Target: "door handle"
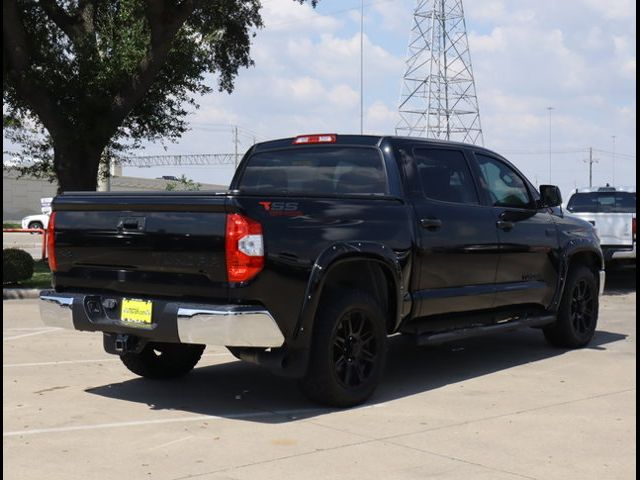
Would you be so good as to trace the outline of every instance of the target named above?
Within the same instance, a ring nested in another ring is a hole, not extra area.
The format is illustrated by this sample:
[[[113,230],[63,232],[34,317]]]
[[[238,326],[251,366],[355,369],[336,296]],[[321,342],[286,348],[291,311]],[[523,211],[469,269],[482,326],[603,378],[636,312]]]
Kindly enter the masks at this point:
[[[435,231],[439,230],[442,226],[442,222],[440,219],[430,218],[420,219],[420,223],[422,227],[430,231]]]
[[[508,231],[514,228],[515,224],[513,222],[502,220],[498,220],[496,224],[498,228],[504,231]]]
[[[120,230],[143,230],[145,225],[145,217],[123,217],[125,218],[120,218],[117,227]]]

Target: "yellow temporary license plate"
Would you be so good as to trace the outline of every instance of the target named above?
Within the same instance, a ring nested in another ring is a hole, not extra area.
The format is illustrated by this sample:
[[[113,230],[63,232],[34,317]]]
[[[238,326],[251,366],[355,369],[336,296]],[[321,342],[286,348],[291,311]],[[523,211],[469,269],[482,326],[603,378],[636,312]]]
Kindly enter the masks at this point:
[[[150,301],[124,298],[122,301],[121,318],[122,321],[142,324],[152,324],[152,302]]]

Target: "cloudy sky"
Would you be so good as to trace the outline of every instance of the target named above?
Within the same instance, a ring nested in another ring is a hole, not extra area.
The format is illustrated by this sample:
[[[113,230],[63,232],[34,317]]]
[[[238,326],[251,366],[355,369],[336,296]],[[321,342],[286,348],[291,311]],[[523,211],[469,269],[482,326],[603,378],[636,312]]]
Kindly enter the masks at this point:
[[[617,184],[635,184],[636,98],[635,1],[627,0],[465,0],[464,5],[486,146],[512,159],[535,183],[549,182],[549,105],[554,107],[551,117],[552,182],[560,185],[565,191],[588,183],[588,147],[595,148],[594,178],[597,184],[613,181],[613,135],[616,152],[615,172]],[[233,95],[217,93],[200,98],[200,108],[191,117],[192,130],[176,144],[148,145],[141,154],[186,153],[224,153],[233,151],[232,125],[239,125],[241,152],[255,141],[312,132],[358,133],[359,129],[359,37],[360,21],[359,0],[321,0],[316,10],[289,0],[264,0],[265,28],[257,33],[252,51],[256,67],[240,72]],[[365,0],[365,132],[393,134],[397,119],[397,106],[415,0]],[[165,168],[139,169],[128,168],[124,173],[150,177],[182,173],[201,182],[227,183],[232,176],[232,167],[209,166],[178,169]]]

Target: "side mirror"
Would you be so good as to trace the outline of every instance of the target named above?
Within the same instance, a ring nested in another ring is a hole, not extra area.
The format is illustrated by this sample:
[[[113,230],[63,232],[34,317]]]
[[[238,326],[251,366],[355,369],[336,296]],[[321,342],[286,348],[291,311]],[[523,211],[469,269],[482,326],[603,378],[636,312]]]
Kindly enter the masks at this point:
[[[562,195],[560,190],[558,186],[552,185],[540,185],[540,206],[544,208],[548,208],[557,207],[562,205]]]

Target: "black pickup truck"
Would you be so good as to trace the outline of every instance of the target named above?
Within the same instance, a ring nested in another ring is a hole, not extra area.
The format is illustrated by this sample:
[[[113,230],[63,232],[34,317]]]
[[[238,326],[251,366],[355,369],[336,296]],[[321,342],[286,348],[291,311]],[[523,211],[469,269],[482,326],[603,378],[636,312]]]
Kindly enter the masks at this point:
[[[335,406],[350,406],[366,401],[379,383],[385,360],[387,336],[399,333],[411,335],[419,345],[430,345],[466,337],[526,327],[540,328],[551,344],[566,348],[584,347],[594,336],[604,281],[603,259],[596,234],[589,223],[563,214],[558,187],[541,186],[539,193],[513,165],[496,153],[476,146],[415,138],[329,134],[300,136],[257,144],[246,153],[227,192],[117,193],[65,193],[54,198],[47,245],[55,289],[41,293],[41,317],[49,325],[103,333],[105,351],[118,355],[130,371],[148,378],[169,378],[187,374],[197,363],[206,345],[226,346],[237,358],[263,365],[276,373],[297,378],[302,389],[312,400]]]

